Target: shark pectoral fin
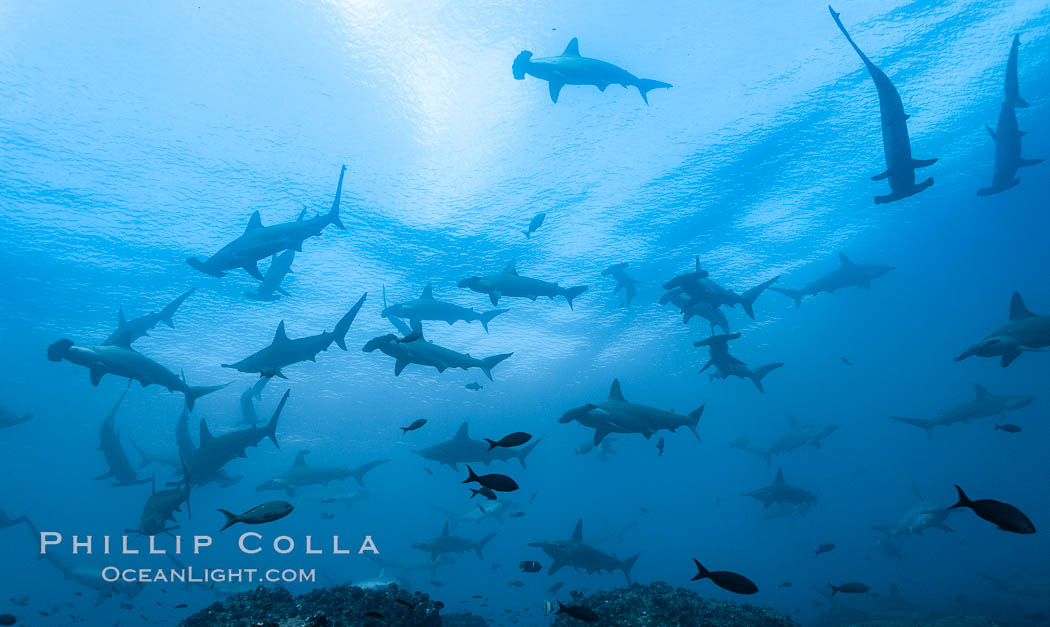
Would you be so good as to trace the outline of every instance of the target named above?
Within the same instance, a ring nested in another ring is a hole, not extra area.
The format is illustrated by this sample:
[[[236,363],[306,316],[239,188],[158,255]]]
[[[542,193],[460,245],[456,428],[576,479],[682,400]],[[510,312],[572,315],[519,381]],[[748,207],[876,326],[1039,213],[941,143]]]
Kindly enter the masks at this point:
[[[881,173],[871,177],[871,180],[875,181],[884,180],[890,176],[890,170],[888,169]]]
[[[564,83],[559,82],[552,80],[549,83],[549,91],[551,99],[553,103],[557,103],[559,95],[561,89],[564,85]]]
[[[399,376],[404,369],[409,363],[407,360],[397,359],[395,363],[395,368],[394,370],[395,376]]]
[[[603,93],[608,86],[608,83],[600,83],[596,84],[597,88]],[[618,286],[617,291],[620,290]]]
[[[493,291],[489,293],[491,305],[494,307],[498,306],[498,303],[501,296],[501,292],[497,291]]]
[[[297,252],[302,252],[302,241],[301,241],[297,243],[297,245],[293,249]],[[320,234],[317,235],[320,236]]]
[[[248,274],[260,281],[264,280],[263,276],[259,270],[256,260],[251,262],[247,263],[242,267]]]
[[[91,368],[89,372],[90,379],[93,386],[98,386],[101,379],[104,375],[105,371],[99,368]]]

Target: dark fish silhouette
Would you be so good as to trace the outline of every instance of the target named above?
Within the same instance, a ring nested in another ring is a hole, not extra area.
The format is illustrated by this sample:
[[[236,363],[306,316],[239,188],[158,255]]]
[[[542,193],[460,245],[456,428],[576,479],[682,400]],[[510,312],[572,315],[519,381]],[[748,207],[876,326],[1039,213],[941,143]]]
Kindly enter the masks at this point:
[[[255,507],[240,515],[234,514],[226,510],[221,509],[217,510],[224,515],[226,519],[225,524],[220,531],[224,530],[237,523],[242,523],[254,525],[272,522],[283,518],[291,513],[294,508],[291,504],[283,501],[273,501]]]
[[[498,447],[510,448],[521,445],[529,441],[533,437],[529,434],[524,432],[515,432],[504,437],[497,441],[485,438],[484,440],[489,444],[489,450]]]
[[[849,366],[853,366],[853,363],[845,357],[840,355],[840,359],[845,365]]]
[[[970,508],[981,518],[995,524],[1002,530],[1022,534],[1031,534],[1037,530],[1027,516],[1014,506],[1001,502],[989,499],[983,499],[974,501],[970,500],[959,486],[955,485],[959,499],[957,503],[953,505],[948,509],[965,508]]]
[[[697,574],[690,581],[701,580],[707,578],[711,579],[713,583],[722,588],[729,591],[740,594],[753,594],[759,591],[757,585],[745,577],[736,573],[725,571],[708,571],[699,561],[694,558],[693,560],[698,570]]]
[[[829,552],[835,549],[836,545],[833,543],[826,544],[820,544],[815,552],[815,555],[820,555],[820,554]]]
[[[474,382],[472,382],[465,385],[465,388],[474,391],[479,391],[484,387],[479,384],[480,383]]]
[[[531,234],[533,233],[541,227],[545,219],[546,213],[539,213],[532,218],[526,230],[522,231],[527,239],[531,238]]]
[[[489,500],[496,500],[497,496],[491,488],[486,487],[482,487],[477,490],[471,489],[472,494],[471,499],[478,495],[484,496]]]
[[[542,568],[541,564],[533,560],[526,561],[519,562],[519,567],[522,572],[531,573],[539,572]]]
[[[658,456],[662,456],[664,451],[665,444],[665,440],[662,436],[658,441],[656,447],[658,451]]]
[[[1022,428],[1020,426],[1013,424],[1008,424],[1000,425],[996,424],[992,430],[998,430],[1010,433],[1017,433],[1022,431]]]
[[[403,434],[408,432],[417,430],[424,426],[428,421],[425,419],[417,419],[411,423],[408,427],[401,427]]]
[[[600,621],[599,616],[592,610],[584,606],[575,605],[571,606],[564,606],[559,599],[557,614],[566,614],[571,617],[584,622],[592,623]]]
[[[857,582],[848,582],[838,586],[828,583],[832,590],[832,596],[839,592],[847,594],[862,594],[867,592],[871,589],[867,585]]]
[[[496,473],[477,476],[468,464],[468,478],[461,483],[467,483],[476,482],[486,488],[501,492],[510,492],[519,489],[518,484],[511,478],[505,475],[497,474]]]

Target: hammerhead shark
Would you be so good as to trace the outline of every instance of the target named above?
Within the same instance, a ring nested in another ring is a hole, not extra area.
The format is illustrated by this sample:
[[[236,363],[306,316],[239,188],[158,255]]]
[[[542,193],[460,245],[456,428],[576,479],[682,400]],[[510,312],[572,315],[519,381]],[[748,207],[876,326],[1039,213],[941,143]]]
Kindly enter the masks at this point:
[[[503,296],[528,298],[534,301],[539,297],[546,296],[552,300],[557,296],[563,296],[572,310],[574,299],[587,290],[589,286],[581,286],[566,288],[560,286],[556,283],[521,276],[517,273],[515,260],[510,260],[501,273],[481,277],[475,276],[463,279],[458,283],[458,287],[489,295],[492,304],[495,308]]]
[[[295,249],[289,249],[279,255],[273,255],[269,266],[263,280],[256,288],[254,292],[250,291],[245,293],[246,298],[261,301],[276,301],[281,295],[288,296],[289,294],[281,287],[281,283],[285,276],[290,273],[295,254]]]
[[[485,546],[498,532],[494,532],[475,542],[466,538],[454,536],[449,533],[449,525],[447,521],[440,536],[416,544],[411,547],[430,553],[432,561],[436,561],[440,557],[450,553],[460,553],[474,550],[479,558],[483,557],[482,552]]]
[[[1019,39],[1015,34],[1011,47],[1008,59],[1005,84],[1005,96],[1001,107],[996,129],[994,131],[986,125],[986,129],[995,144],[994,174],[991,186],[977,190],[977,195],[984,196],[995,194],[1006,190],[1021,182],[1016,177],[1017,170],[1022,167],[1032,166],[1041,163],[1044,159],[1026,159],[1021,156],[1021,138],[1025,133],[1019,130],[1015,107],[1027,107],[1027,103],[1020,96],[1018,92],[1017,62]]]
[[[322,351],[327,351],[333,342],[346,352],[345,336],[366,298],[365,293],[339,321],[332,332],[325,331],[316,335],[293,339],[288,338],[283,320],[279,323],[271,344],[242,360],[232,364],[221,364],[225,368],[230,368],[247,373],[258,373],[263,377],[277,377],[286,378],[282,371],[285,366],[304,361],[316,361],[316,356]]]
[[[452,326],[456,321],[472,322],[476,320],[480,322],[487,334],[489,330],[488,325],[491,320],[509,309],[496,309],[480,313],[471,308],[466,308],[450,303],[436,300],[433,295],[433,289],[431,284],[427,284],[418,299],[392,305],[384,308],[381,315],[387,318],[395,317],[408,320],[412,326],[422,321],[442,321]]]
[[[111,478],[115,479],[114,486],[121,487],[141,484],[147,482],[149,478],[139,478],[122,445],[119,434],[116,429],[115,420],[118,410],[131,386],[131,380],[113,407],[108,413],[101,426],[99,448],[102,452],[109,468],[107,472],[93,479],[100,480]]]
[[[860,49],[854,42],[840,20],[840,15],[829,6],[829,10],[837,26],[864,63],[876,87],[879,99],[883,143],[887,170],[871,178],[876,181],[888,178],[891,189],[891,194],[874,197],[875,204],[888,203],[914,195],[933,185],[933,179],[929,178],[921,183],[915,184],[915,170],[935,164],[937,159],[918,160],[913,158],[907,126],[907,119],[899,93],[890,80]]]
[[[640,554],[621,560],[590,545],[583,543],[582,519],[579,519],[570,538],[566,540],[559,540],[531,542],[527,546],[540,549],[553,560],[548,570],[548,575],[552,575],[562,568],[567,566],[579,570],[583,570],[590,574],[605,571],[611,573],[618,570],[623,573],[628,583],[631,582],[630,573]]]
[[[928,439],[932,437],[935,427],[946,427],[955,424],[967,423],[983,417],[994,416],[1005,416],[1008,412],[1018,410],[1030,404],[1035,398],[1031,396],[995,395],[979,384],[974,384],[975,398],[954,408],[939,413],[935,419],[925,419],[891,416],[892,420],[911,425],[924,430]]]
[[[570,410],[558,419],[559,423],[564,424],[574,421],[595,430],[593,442],[596,447],[609,433],[638,433],[648,439],[659,430],[669,430],[673,432],[678,428],[684,426],[700,441],[697,426],[706,406],[702,405],[687,415],[682,415],[626,401],[622,393],[618,379],[613,380],[607,400],[596,403],[589,403],[577,408]]]
[[[772,505],[779,504],[797,506],[801,514],[816,501],[816,496],[806,490],[786,484],[782,470],[778,470],[774,483],[745,494],[763,503],[764,508],[768,508]]]
[[[414,364],[433,367],[440,373],[450,368],[466,370],[473,368],[481,369],[488,379],[492,380],[491,370],[514,353],[499,354],[483,358],[476,358],[436,344],[424,338],[421,323],[417,323],[413,332],[408,336],[399,339],[394,333],[376,337],[366,343],[362,349],[365,352],[373,352],[377,350],[395,359],[394,375],[398,377],[407,365]]]
[[[822,292],[832,293],[836,290],[854,286],[866,289],[870,287],[871,281],[882,276],[895,269],[891,266],[857,264],[850,260],[845,254],[839,252],[840,267],[806,284],[801,289],[795,289],[772,287],[772,290],[790,297],[795,301],[796,308],[799,308],[804,297],[818,294]]]
[[[290,389],[284,393],[269,422],[264,427],[250,427],[216,436],[212,435],[205,420],[201,419],[199,447],[191,457],[185,460],[186,465],[185,480],[194,485],[200,485],[217,479],[217,475],[225,465],[234,459],[246,457],[246,448],[257,446],[263,438],[268,438],[279,448],[276,433],[278,421],[290,394]]]
[[[626,261],[612,265],[601,272],[602,276],[611,276],[616,282],[616,286],[613,293],[615,297],[622,289],[625,295],[624,300],[625,305],[628,307],[637,294],[636,285],[640,282],[629,276],[626,271],[628,264]]]
[[[174,514],[181,511],[181,507],[184,502],[187,507],[187,513],[191,515],[190,506],[190,481],[183,481],[183,488],[172,488],[159,491],[156,488],[156,480],[154,471],[151,495],[143,506],[138,529],[126,529],[125,532],[133,532],[145,536],[153,536],[165,533],[169,534],[173,531],[179,529],[178,525],[168,527],[166,523],[175,521]]]
[[[48,347],[47,356],[50,361],[59,362],[64,359],[78,365],[88,368],[91,382],[96,387],[104,375],[109,374],[139,381],[143,387],[156,384],[166,388],[170,391],[183,393],[186,407],[192,411],[196,399],[223,388],[226,384],[217,386],[190,387],[185,380],[150,358],[126,346],[115,345],[79,346],[69,339],[61,339]]]
[[[618,84],[624,87],[633,86],[637,88],[644,102],[648,105],[647,93],[655,88],[671,88],[671,84],[656,80],[639,78],[612,63],[580,56],[578,39],[574,37],[560,56],[533,59],[533,53],[525,49],[513,60],[512,71],[515,79],[523,80],[527,74],[548,82],[551,101],[557,103],[560,91],[564,85],[593,85],[603,92],[611,84]]]
[[[162,322],[170,328],[174,328],[172,317],[184,301],[193,294],[196,288],[192,288],[176,298],[158,312],[153,312],[131,320],[126,319],[122,307],[118,311],[118,328],[111,333],[102,344],[128,346],[141,337],[149,335],[149,331],[153,329],[158,323]]]
[[[488,465],[493,461],[517,459],[523,468],[526,469],[526,458],[542,440],[544,436],[539,437],[524,447],[513,448],[497,447],[492,450],[484,440],[475,440],[470,437],[468,423],[464,421],[452,439],[412,452],[424,458],[449,466],[454,470],[458,470],[458,464],[479,462]]]
[[[255,491],[284,490],[290,497],[294,497],[297,489],[312,485],[326,485],[332,481],[341,481],[352,477],[364,489],[364,476],[374,468],[392,460],[386,459],[374,461],[355,468],[345,467],[311,466],[304,460],[309,450],[300,450],[291,468],[277,476],[259,485]]]
[[[677,276],[662,285],[668,292],[660,303],[667,303],[679,290],[690,298],[686,308],[681,308],[685,314],[687,309],[692,309],[696,304],[703,303],[715,308],[723,305],[733,307],[739,303],[749,318],[754,319],[753,305],[758,296],[778,280],[779,275],[765,281],[739,294],[733,290],[724,288],[708,278],[709,273],[701,268],[699,255],[695,259],[695,270]],[[697,310],[696,314],[712,319]]]
[[[32,414],[26,414],[19,416],[4,407],[0,406],[0,428],[8,428],[28,421],[33,418]]]
[[[956,357],[954,361],[960,361],[974,355],[984,357],[1001,357],[1001,366],[1005,368],[1024,352],[1046,352],[1046,347],[1050,346],[1050,315],[1036,315],[1027,308],[1020,294],[1016,291],[1011,298],[1009,321],[987,335],[978,342]]]
[[[708,374],[712,380],[716,378],[724,379],[733,376],[750,379],[760,392],[764,392],[762,380],[767,374],[784,365],[783,361],[758,367],[752,370],[742,361],[729,354],[728,349],[728,342],[740,338],[742,334],[738,333],[714,335],[704,340],[694,342],[694,346],[698,347],[707,346],[710,352],[710,359],[698,373],[702,373],[712,366],[716,369],[715,374]]]
[[[195,269],[215,277],[223,277],[228,270],[242,268],[252,276],[261,281],[265,280],[258,267],[258,261],[288,249],[302,250],[302,242],[309,238],[319,236],[326,226],[334,225],[341,229],[346,229],[339,217],[342,184],[346,169],[345,164],[341,169],[335,198],[329,212],[309,219],[305,219],[306,209],[302,211],[296,221],[263,227],[259,211],[253,213],[243,234],[225,246],[205,261],[201,261],[195,257],[187,258],[187,263]]]

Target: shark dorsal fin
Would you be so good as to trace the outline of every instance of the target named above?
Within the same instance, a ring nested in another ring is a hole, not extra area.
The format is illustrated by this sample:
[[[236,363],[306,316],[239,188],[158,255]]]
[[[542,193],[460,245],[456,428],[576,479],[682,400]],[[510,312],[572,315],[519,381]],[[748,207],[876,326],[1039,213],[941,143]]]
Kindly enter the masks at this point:
[[[469,439],[468,427],[468,423],[464,422],[456,433],[453,439]]]
[[[695,270],[697,273],[701,272],[701,263],[698,255],[696,256],[695,257]]]
[[[276,330],[272,343],[276,344],[289,341],[285,331],[285,322],[282,320],[279,324]]]
[[[578,38],[572,38],[563,52],[562,56],[580,57]]]
[[[504,275],[505,274],[517,275],[516,266],[516,261],[512,259],[508,262],[503,271]]]
[[[126,322],[125,314],[124,313],[122,307],[118,307],[118,328],[125,326]]]
[[[578,520],[571,537],[571,540],[577,542],[582,542],[583,537],[582,526],[582,518]]]
[[[1010,307],[1010,315],[1009,317],[1010,321],[1036,317],[1026,306],[1019,292],[1015,292],[1012,297]]]
[[[386,569],[385,567],[381,567],[377,576],[377,579],[381,580],[385,579],[386,575]]]
[[[255,211],[251,216],[245,230],[245,233],[248,233],[254,230],[262,228],[261,215],[259,211]]]
[[[443,528],[442,535],[440,536],[445,537],[449,535],[449,523],[447,520]]]
[[[200,425],[200,435],[199,439],[201,448],[205,445],[205,443],[213,439],[214,436],[211,433],[208,427],[205,419],[202,419]]]
[[[306,455],[311,451],[308,450],[302,450],[298,452],[292,467],[305,467],[308,465],[305,459]]]
[[[297,219],[297,222],[303,222],[307,213],[307,208],[304,206]]]
[[[792,428],[796,428],[801,426],[799,422],[796,417],[791,414],[786,414],[789,422],[789,424]]]
[[[433,300],[433,291],[432,284],[427,284],[424,288],[421,295],[420,299]]]
[[[778,472],[775,479],[774,484],[776,486],[785,486],[785,481],[783,475],[782,469],[778,469]]]
[[[988,390],[979,384],[974,384],[975,393],[977,400],[991,395]]]
[[[622,393],[620,384],[618,379],[614,379],[611,385],[609,396],[609,400],[614,400],[627,402]]]
[[[846,267],[855,265],[845,254],[840,252],[839,254],[840,262],[841,266]]]

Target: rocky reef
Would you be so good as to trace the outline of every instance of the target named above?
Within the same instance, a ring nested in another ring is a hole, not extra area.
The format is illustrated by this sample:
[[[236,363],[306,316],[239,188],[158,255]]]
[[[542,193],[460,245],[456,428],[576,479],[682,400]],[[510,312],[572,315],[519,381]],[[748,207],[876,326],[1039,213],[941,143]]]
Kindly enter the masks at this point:
[[[408,627],[438,627],[443,624],[439,612],[441,607],[422,593],[410,593],[395,585],[382,588],[365,589],[348,585],[316,589],[300,596],[294,596],[284,588],[258,588],[252,591],[231,596],[186,619],[180,624],[184,627],[327,627],[360,626],[393,624]]]
[[[633,584],[629,586],[584,596],[577,592],[572,595],[571,604],[587,606],[599,616],[599,621],[592,624],[602,627],[779,627],[797,627],[798,623],[786,616],[769,608],[733,602],[707,599],[690,590],[674,587],[664,582],[655,582],[648,585]],[[565,615],[558,615],[553,625],[563,627],[576,626],[584,624]],[[569,605],[567,599],[562,599],[562,603]]]

